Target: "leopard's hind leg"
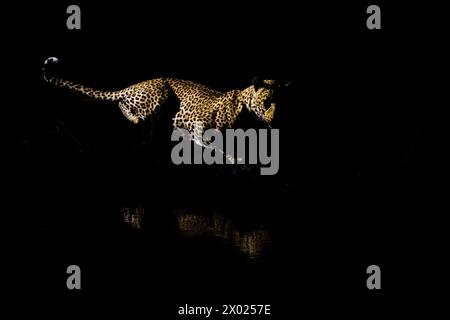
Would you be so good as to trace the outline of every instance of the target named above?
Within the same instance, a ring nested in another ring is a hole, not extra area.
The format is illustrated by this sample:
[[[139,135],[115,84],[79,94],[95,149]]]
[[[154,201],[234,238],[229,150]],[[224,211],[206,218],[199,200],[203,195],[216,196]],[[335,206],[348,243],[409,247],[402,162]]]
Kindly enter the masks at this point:
[[[154,79],[130,87],[124,90],[125,92],[125,96],[119,103],[119,107],[126,118],[136,124],[141,120],[143,120],[157,112],[157,109],[163,105],[167,100],[170,92],[169,88],[163,79]]]

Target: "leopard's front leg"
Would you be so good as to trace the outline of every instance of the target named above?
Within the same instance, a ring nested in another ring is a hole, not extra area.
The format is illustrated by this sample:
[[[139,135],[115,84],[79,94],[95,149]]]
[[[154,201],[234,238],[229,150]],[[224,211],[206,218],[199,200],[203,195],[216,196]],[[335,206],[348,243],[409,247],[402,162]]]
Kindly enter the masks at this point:
[[[204,124],[201,122],[197,122],[192,131],[191,135],[191,139],[198,145],[205,148],[213,150],[224,156],[227,164],[234,164],[242,162],[242,158],[236,158],[228,153],[224,151],[223,143],[224,143],[223,131],[216,129],[211,128],[205,132],[204,128]],[[215,138],[215,141],[212,141],[212,137],[216,137],[219,135],[223,136],[220,140],[221,143],[217,143],[217,139]]]

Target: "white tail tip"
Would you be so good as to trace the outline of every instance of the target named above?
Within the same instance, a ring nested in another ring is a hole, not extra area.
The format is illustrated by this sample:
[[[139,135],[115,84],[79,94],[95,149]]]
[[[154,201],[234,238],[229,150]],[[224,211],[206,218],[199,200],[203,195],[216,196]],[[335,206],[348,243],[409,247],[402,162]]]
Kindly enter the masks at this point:
[[[58,61],[58,58],[54,57],[50,57],[46,59],[44,63],[45,65],[58,63],[59,59]]]

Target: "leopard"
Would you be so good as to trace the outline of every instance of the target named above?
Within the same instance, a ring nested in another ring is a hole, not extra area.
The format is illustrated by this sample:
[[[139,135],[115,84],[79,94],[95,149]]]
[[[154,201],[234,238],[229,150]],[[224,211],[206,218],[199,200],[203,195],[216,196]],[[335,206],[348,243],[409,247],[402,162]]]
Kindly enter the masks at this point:
[[[135,125],[158,113],[165,104],[171,94],[176,96],[179,106],[172,121],[174,129],[183,129],[190,133],[192,140],[201,145],[206,146],[206,142],[202,139],[203,132],[208,129],[215,129],[220,131],[235,128],[240,115],[244,112],[251,114],[254,118],[270,127],[275,115],[277,107],[275,92],[280,88],[289,86],[292,82],[271,80],[265,80],[255,77],[250,86],[243,89],[237,89],[224,92],[212,89],[207,86],[191,81],[168,77],[162,77],[140,82],[116,91],[99,90],[56,76],[54,72],[50,72],[50,66],[58,64],[60,59],[54,57],[50,57],[45,60],[43,68],[44,81],[57,87],[67,89],[73,92],[95,100],[106,101],[116,103],[125,117]]]

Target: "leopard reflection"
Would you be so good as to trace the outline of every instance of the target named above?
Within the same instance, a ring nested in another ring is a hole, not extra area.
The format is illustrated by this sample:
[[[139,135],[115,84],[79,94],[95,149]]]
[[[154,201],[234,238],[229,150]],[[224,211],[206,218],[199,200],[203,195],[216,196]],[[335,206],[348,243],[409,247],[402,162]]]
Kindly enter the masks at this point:
[[[177,228],[180,233],[188,237],[201,236],[212,236],[218,238],[235,247],[252,259],[259,258],[264,251],[271,250],[271,237],[268,231],[262,225],[251,231],[242,231],[237,228],[229,218],[218,213],[211,215],[205,215],[183,211],[176,213],[177,219]]]
[[[270,233],[263,226],[259,226],[250,231],[239,230],[235,225],[230,218],[215,211],[212,215],[207,215],[187,210],[177,210],[174,212],[176,219],[176,229],[179,234],[188,237],[215,237],[234,247],[251,259],[259,259],[264,252],[271,251],[271,245],[272,241]],[[124,222],[136,229],[142,229],[144,225],[143,223],[145,211],[143,207],[132,208],[124,207],[121,211]]]
[[[121,210],[124,222],[128,224],[137,229],[141,229],[143,225],[144,212],[144,208],[142,207],[133,208],[123,207]]]

